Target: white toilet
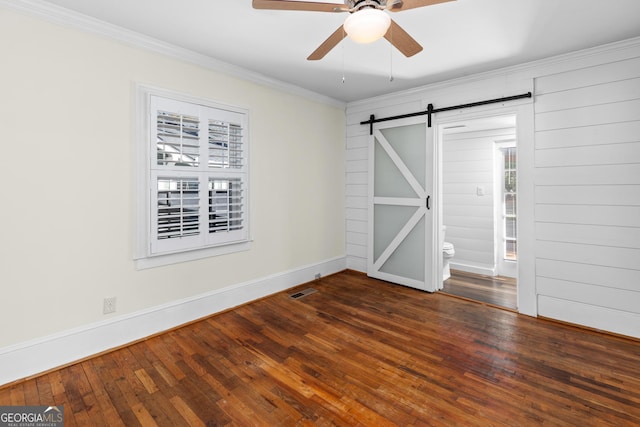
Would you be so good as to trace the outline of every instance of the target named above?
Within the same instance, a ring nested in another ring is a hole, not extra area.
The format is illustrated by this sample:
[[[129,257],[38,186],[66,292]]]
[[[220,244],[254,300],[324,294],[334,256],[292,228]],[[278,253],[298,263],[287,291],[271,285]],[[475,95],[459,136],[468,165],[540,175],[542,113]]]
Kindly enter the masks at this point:
[[[443,244],[442,242],[443,262],[443,281],[449,279],[451,275],[450,270],[450,262],[453,257],[455,253],[454,247],[452,243],[444,241],[445,236],[446,226],[442,226],[442,238]]]

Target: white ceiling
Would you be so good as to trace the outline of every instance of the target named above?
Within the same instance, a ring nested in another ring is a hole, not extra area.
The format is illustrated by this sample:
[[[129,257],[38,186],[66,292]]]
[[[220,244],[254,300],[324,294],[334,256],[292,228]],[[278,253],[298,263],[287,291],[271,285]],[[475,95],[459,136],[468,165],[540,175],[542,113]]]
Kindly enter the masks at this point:
[[[342,13],[254,10],[250,0],[50,0],[48,2],[116,25],[306,89],[345,102],[354,101],[472,74],[527,62],[573,51],[640,36],[640,0],[460,0],[391,14],[392,18],[424,46],[424,51],[407,59],[383,39],[368,45],[358,45],[347,38],[320,61],[307,61],[306,57],[335,30],[340,27],[347,15]],[[338,0],[326,0],[332,3],[342,3]]]

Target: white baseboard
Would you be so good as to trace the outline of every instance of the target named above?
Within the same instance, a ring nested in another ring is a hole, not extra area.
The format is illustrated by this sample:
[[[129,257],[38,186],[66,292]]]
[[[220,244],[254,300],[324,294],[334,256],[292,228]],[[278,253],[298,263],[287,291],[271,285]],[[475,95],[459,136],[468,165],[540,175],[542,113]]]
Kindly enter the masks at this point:
[[[496,276],[497,274],[495,268],[485,267],[465,264],[461,264],[452,262],[450,264],[450,268],[453,269],[466,272],[489,276]]]
[[[56,334],[10,346],[0,349],[0,385],[32,376],[150,336],[190,322],[287,289],[314,280],[316,274],[329,275],[346,269],[346,257],[339,257],[248,282],[234,285],[197,296],[172,302],[164,305],[61,332]]]
[[[640,339],[640,314],[631,312],[604,307],[542,295],[538,295],[538,314],[541,316],[579,325]]]

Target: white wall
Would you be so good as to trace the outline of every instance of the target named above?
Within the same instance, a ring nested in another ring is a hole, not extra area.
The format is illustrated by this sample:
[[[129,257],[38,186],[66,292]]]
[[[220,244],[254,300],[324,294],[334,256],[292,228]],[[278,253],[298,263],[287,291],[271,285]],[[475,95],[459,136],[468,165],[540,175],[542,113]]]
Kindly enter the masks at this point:
[[[0,87],[0,127],[2,134],[0,180],[2,184],[0,264],[3,303],[0,312],[0,384],[48,367],[45,358],[61,364],[133,337],[125,321],[114,337],[105,336],[95,346],[74,352],[68,345],[55,347],[54,353],[34,355],[45,345],[65,336],[96,330],[123,319],[145,323],[145,315],[166,308],[159,325],[143,325],[140,333],[147,334],[213,311],[243,302],[250,296],[258,296],[313,279],[314,273],[344,268],[345,240],[344,196],[345,130],[344,106],[253,83],[200,66],[0,7],[0,53],[2,60]],[[254,241],[248,251],[157,268],[136,271],[133,260],[134,214],[133,210],[134,90],[138,82],[250,110],[251,166],[251,199]],[[117,313],[102,315],[103,298],[117,296]],[[202,298],[199,309],[174,318],[181,305]],[[225,291],[238,294],[243,286],[254,290],[228,302],[221,296]],[[22,365],[20,354],[29,354],[31,367]]]
[[[522,109],[518,117],[519,186],[518,217],[519,242],[518,307],[522,313],[540,315],[640,338],[640,208],[638,188],[640,181],[640,39],[627,41],[493,72],[349,104],[347,111],[347,175],[346,180],[347,266],[360,271],[366,271],[367,191],[366,187],[368,127],[359,124],[370,116],[383,117],[425,110],[429,102],[438,108],[522,93],[532,89],[535,81],[534,101],[535,111]],[[491,116],[493,109],[502,113],[520,109],[525,101],[438,114],[435,125],[463,117]]]
[[[536,207],[536,278],[540,315],[637,336],[640,331],[640,56],[629,59],[543,76],[536,79]]]
[[[442,147],[442,192],[443,223],[446,227],[446,241],[454,245],[455,254],[451,261],[451,268],[482,274],[496,275],[494,195],[495,159],[496,141],[515,137],[515,128],[453,133],[444,135]],[[478,194],[478,188],[482,188],[482,194]]]

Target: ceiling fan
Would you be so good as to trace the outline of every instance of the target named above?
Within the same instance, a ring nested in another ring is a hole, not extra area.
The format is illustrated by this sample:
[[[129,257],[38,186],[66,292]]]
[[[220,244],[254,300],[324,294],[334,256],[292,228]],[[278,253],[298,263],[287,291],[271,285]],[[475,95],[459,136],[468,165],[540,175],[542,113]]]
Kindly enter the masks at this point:
[[[346,12],[350,14],[345,23],[341,26],[320,45],[307,59],[312,60],[322,59],[326,54],[348,35],[355,41],[361,43],[368,43],[384,37],[408,58],[423,50],[422,46],[395,22],[390,17],[387,11],[395,12],[447,2],[453,0],[344,0],[344,6],[334,3],[288,0],[253,0],[253,8],[259,9],[331,12]]]

